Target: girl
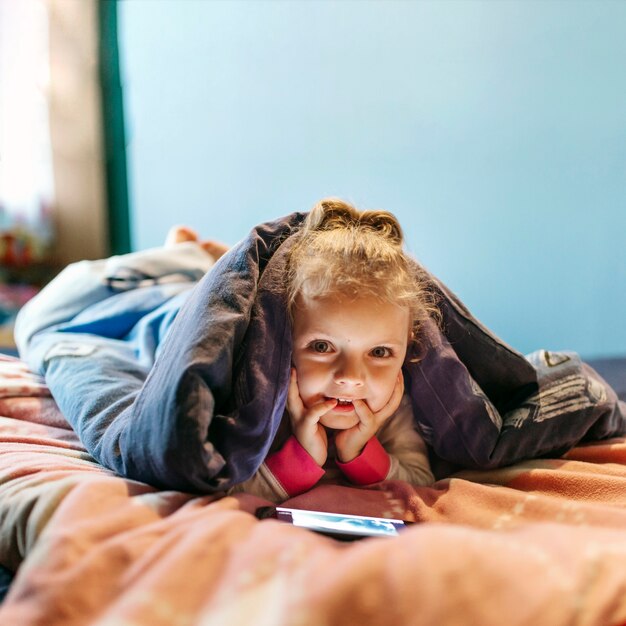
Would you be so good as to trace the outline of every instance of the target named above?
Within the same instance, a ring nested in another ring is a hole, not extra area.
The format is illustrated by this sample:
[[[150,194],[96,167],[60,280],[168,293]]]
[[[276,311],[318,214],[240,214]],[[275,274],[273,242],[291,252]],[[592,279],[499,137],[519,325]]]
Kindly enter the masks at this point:
[[[318,203],[309,214],[289,254],[287,277],[287,304],[292,324],[293,362],[286,414],[266,460],[253,477],[231,489],[230,493],[244,491],[277,502],[310,489],[320,481],[336,482],[344,478],[357,485],[367,485],[387,479],[402,479],[417,485],[431,484],[434,480],[429,465],[425,443],[415,429],[409,400],[404,395],[402,368],[409,341],[416,341],[422,320],[436,311],[432,298],[411,270],[403,245],[402,231],[395,217],[384,211],[358,211],[349,204],[337,199],[326,199]]]
[[[228,415],[239,384],[216,382],[211,402],[219,393],[234,394],[222,402],[206,442],[202,433],[211,412],[207,389],[211,381],[199,381],[197,372],[214,367],[221,382],[231,374],[219,363],[228,362],[229,336],[223,329],[235,311],[246,317],[229,298],[231,291],[246,299],[234,282],[241,278],[240,257],[233,254],[218,276],[230,278],[220,286],[226,297],[209,288],[213,283],[201,279],[202,292],[191,288],[227,249],[216,241],[199,241],[194,231],[180,226],[171,230],[163,249],[70,266],[22,311],[17,330],[20,348],[33,370],[43,373],[58,403],[90,453],[102,464],[126,476],[173,488],[205,488],[206,480],[197,478],[198,472],[219,474],[224,464],[223,449],[238,455],[232,473],[227,482],[218,476],[210,486],[213,491],[248,492],[276,502],[306,491],[322,480],[367,485],[386,479],[401,479],[421,486],[434,482],[424,441],[415,429],[410,400],[405,394],[402,370],[408,347],[420,334],[422,323],[438,309],[403,249],[403,234],[393,214],[380,211],[360,212],[345,202],[331,198],[317,204],[296,231],[291,231],[281,261],[274,265],[277,305],[288,312],[292,339],[291,372],[286,409],[267,453],[257,451],[267,443],[259,433],[271,420],[260,410],[247,417]],[[216,326],[196,318],[205,292],[226,300],[217,303]],[[201,361],[220,340],[227,346],[210,365]],[[184,458],[171,453],[179,442]],[[202,453],[199,458],[189,451],[194,444]],[[253,462],[257,472],[247,472],[245,464]],[[255,387],[260,394],[271,394],[267,387]],[[237,399],[240,405],[249,406],[247,400]],[[192,305],[178,316],[180,307]]]

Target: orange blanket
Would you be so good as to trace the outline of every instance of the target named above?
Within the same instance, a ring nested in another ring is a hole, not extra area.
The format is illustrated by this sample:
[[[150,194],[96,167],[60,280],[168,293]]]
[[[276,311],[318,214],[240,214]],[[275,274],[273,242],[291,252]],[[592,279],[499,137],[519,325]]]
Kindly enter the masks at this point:
[[[563,458],[531,461],[499,470],[460,473],[429,488],[414,488],[403,482],[387,482],[368,489],[324,485],[287,502],[294,507],[402,518],[418,522],[399,537],[341,542],[273,520],[258,521],[251,513],[265,502],[249,495],[202,497],[163,491],[115,476],[90,459],[38,381],[19,368],[19,363],[6,361],[0,373],[0,461],[0,563],[18,573],[0,610],[0,624],[60,626],[95,624],[102,626],[139,625],[273,625],[370,624],[417,625],[476,624],[481,626],[531,624],[607,626],[626,622],[626,438],[578,447]]]

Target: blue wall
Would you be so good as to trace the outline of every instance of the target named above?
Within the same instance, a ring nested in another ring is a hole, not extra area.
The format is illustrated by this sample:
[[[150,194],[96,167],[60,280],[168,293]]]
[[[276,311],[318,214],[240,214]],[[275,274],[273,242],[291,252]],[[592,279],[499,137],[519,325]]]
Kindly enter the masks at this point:
[[[397,214],[406,231],[409,249],[455,291],[484,323],[524,353],[540,347],[577,350],[587,357],[626,352],[626,3],[608,1],[410,2],[230,2],[126,0],[120,3],[121,48],[127,117],[134,248],[159,245],[171,223],[188,223],[206,235],[234,243],[256,223],[296,210],[308,209],[320,196],[339,195],[364,208],[385,208]]]

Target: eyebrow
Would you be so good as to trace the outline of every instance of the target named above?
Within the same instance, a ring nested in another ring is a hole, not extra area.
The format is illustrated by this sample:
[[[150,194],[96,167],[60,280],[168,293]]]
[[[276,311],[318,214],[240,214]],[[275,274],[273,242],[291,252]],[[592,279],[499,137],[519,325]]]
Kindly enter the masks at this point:
[[[299,338],[301,340],[310,340],[318,338],[324,340],[333,341],[335,337],[330,333],[319,330],[313,330],[313,331],[302,333]],[[389,345],[396,346],[400,346],[404,344],[404,339],[388,338],[379,338],[369,344],[374,347],[379,346]]]

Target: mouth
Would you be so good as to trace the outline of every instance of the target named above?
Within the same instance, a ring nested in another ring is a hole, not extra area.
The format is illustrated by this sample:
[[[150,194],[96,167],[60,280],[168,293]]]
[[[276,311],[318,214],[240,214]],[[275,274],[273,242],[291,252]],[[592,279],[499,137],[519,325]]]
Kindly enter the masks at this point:
[[[334,407],[333,411],[338,412],[350,412],[354,410],[353,399],[337,398],[330,398],[330,397],[326,399],[336,400],[338,404]]]

